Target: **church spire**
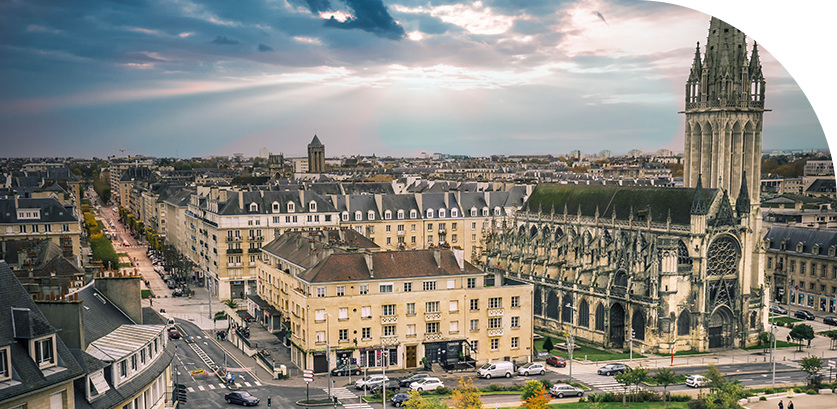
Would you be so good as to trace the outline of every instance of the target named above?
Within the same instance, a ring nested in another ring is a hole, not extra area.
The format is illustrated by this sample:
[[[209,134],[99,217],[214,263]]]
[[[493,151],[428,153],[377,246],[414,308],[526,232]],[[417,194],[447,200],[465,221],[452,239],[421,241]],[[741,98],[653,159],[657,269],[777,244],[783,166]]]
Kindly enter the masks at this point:
[[[749,78],[754,80],[763,79],[762,67],[760,61],[757,43],[754,41],[751,57],[749,64]]]
[[[693,201],[692,200],[691,213],[693,215],[705,215],[709,212],[703,199],[702,185],[701,174],[698,174],[698,178]]]
[[[741,187],[740,186],[738,197],[736,201],[736,211],[739,217],[750,213],[750,206],[751,204],[747,184],[747,178],[746,172],[743,172]]]
[[[688,81],[699,81],[700,79],[702,67],[701,57],[700,50],[700,42],[697,42],[695,53]]]

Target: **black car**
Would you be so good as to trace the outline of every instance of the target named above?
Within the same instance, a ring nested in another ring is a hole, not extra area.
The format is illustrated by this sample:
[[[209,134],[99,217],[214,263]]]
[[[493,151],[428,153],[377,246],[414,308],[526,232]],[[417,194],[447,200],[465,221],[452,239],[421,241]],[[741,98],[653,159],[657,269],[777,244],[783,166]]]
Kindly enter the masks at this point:
[[[410,399],[410,395],[406,393],[398,393],[394,395],[393,395],[391,399],[390,400],[395,407],[399,407],[401,406]]]
[[[801,310],[800,310],[795,313],[795,317],[807,320],[814,320],[815,316],[811,313],[807,311]]]
[[[172,295],[173,297],[177,297],[184,296],[185,295],[182,290],[183,289],[177,288],[173,291]]]
[[[244,406],[254,406],[259,403],[259,399],[245,391],[239,391],[235,392],[232,392],[226,395],[225,396],[225,400],[228,404],[235,403]]]
[[[834,325],[837,326],[837,318],[831,317],[824,317],[823,319],[823,323],[830,325]]]
[[[384,385],[388,391],[398,392],[400,389],[399,381],[395,380],[390,380],[383,383],[377,384],[370,388],[370,392],[374,393],[381,391]]]
[[[336,376],[361,375],[361,370],[359,366],[354,364],[350,364],[346,365],[341,365],[331,370],[331,376]]]
[[[408,377],[399,379],[398,382],[399,382],[399,386],[404,387],[409,387],[412,383],[424,378],[429,377],[429,375],[425,373],[417,373]]]

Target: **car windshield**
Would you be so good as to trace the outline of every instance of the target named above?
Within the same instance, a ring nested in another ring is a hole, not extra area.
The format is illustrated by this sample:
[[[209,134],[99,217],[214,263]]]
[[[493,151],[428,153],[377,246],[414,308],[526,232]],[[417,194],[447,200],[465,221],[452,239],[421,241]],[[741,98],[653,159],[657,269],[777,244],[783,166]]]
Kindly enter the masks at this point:
[[[491,363],[487,363],[485,364],[480,368],[483,369],[487,369],[491,367]]]
[[[251,395],[247,392],[240,392],[240,396],[242,397],[246,397],[253,396]]]
[[[528,368],[534,365],[533,363],[527,363],[523,365],[522,364],[521,368]]]

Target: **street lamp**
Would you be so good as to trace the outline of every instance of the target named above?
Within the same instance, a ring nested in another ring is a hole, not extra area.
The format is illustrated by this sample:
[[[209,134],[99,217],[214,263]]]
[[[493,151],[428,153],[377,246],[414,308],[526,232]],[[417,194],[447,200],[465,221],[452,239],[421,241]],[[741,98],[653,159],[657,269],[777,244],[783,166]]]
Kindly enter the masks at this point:
[[[326,318],[327,329],[326,340],[326,352],[327,372],[328,396],[329,400],[332,400],[332,385],[330,377],[331,372],[330,363],[330,322],[329,317],[331,317],[331,314],[325,312]]]
[[[772,388],[776,389],[775,388],[775,375],[776,361],[775,357],[776,347],[776,338],[775,333],[776,327],[775,322],[771,322],[771,335],[773,339],[773,348],[771,353],[772,365]]]
[[[569,362],[568,366],[569,370],[569,378],[568,382],[572,383],[572,367],[574,344],[574,316],[575,316],[574,312],[577,308],[570,302],[564,307],[570,308],[573,312],[570,319],[571,329],[569,336],[569,343],[568,347],[569,353]]]

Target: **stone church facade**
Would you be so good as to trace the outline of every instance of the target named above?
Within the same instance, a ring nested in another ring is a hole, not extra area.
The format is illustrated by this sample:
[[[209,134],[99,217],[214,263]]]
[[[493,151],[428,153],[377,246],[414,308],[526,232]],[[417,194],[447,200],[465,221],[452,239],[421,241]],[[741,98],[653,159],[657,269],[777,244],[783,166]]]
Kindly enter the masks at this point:
[[[512,222],[490,235],[486,270],[534,284],[534,326],[555,334],[572,330],[578,338],[614,349],[627,349],[633,333],[634,350],[664,352],[686,350],[703,351],[752,345],[764,328],[767,317],[763,268],[764,250],[761,242],[758,185],[764,93],[764,82],[756,46],[748,59],[744,34],[716,18],[711,19],[705,57],[701,59],[699,45],[686,89],[685,188],[630,187],[611,184],[581,185],[539,184]],[[748,187],[748,177],[757,182]]]

